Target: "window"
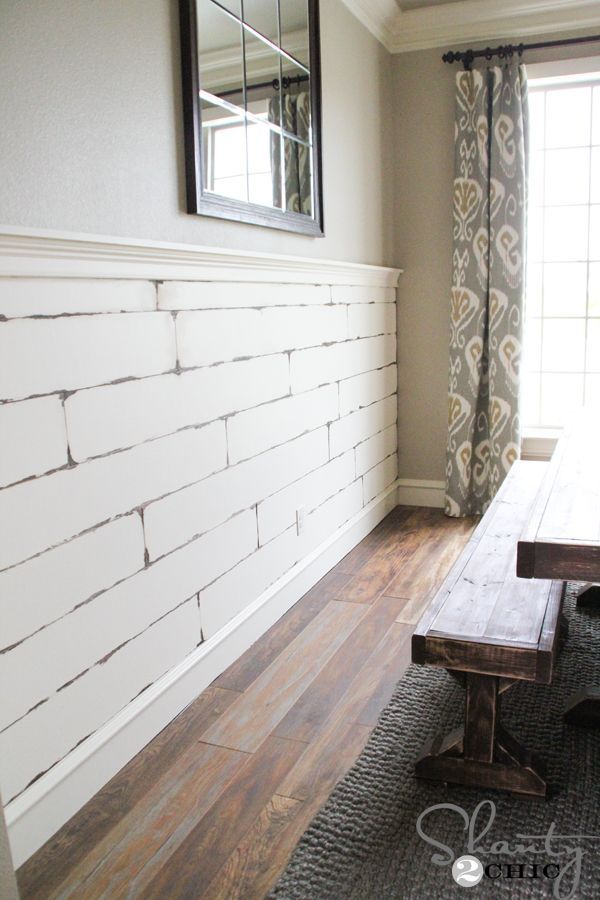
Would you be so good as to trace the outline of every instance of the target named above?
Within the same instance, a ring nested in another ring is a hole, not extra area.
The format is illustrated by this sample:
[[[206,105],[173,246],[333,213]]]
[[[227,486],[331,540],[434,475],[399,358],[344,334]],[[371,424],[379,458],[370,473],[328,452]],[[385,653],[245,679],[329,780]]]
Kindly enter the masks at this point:
[[[530,176],[523,388],[523,424],[525,430],[536,428],[550,429],[562,426],[574,409],[582,405],[600,405],[600,71],[536,78],[533,65],[529,70],[530,136]]]

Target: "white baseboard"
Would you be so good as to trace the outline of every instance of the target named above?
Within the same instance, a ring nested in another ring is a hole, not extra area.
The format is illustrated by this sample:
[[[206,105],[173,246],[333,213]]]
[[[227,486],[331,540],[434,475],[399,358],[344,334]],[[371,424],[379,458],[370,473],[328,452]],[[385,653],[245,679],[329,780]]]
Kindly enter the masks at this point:
[[[560,429],[553,432],[540,430],[537,432],[533,431],[523,437],[521,447],[521,459],[528,461],[550,461],[560,434]]]
[[[397,504],[397,481],[264,592],[246,609],[67,756],[6,807],[5,811],[15,867],[19,866],[38,849],[135,755],[292,606],[325,574],[381,521]]]
[[[398,479],[398,504],[400,505],[429,507],[434,508],[444,508],[445,492],[445,483],[442,481],[424,480],[404,479]]]

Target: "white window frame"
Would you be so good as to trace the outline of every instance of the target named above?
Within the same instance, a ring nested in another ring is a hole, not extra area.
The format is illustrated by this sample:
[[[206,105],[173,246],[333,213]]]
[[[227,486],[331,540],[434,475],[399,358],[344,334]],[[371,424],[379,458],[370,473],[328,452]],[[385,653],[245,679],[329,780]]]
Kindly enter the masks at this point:
[[[537,86],[553,85],[559,79],[561,84],[576,84],[596,77],[600,81],[600,56],[571,59],[566,59],[526,65],[528,82],[535,82]],[[528,426],[524,426],[522,437],[521,454],[523,459],[536,460],[547,460],[551,457],[557,441],[562,432],[562,428],[547,428]]]

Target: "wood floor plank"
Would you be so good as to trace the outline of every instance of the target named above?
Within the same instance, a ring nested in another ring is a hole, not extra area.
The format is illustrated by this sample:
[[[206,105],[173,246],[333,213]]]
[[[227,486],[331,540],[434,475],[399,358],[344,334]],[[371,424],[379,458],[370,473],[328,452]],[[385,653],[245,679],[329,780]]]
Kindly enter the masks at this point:
[[[212,684],[222,687],[242,692],[270,665],[285,648],[313,619],[330,601],[336,598],[351,576],[347,574],[330,571],[270,629],[253,645],[250,651],[244,654]]]
[[[274,733],[282,737],[309,742],[313,739],[322,724],[347,690],[349,684],[370,654],[380,642],[394,621],[405,602],[396,598],[382,597],[373,604],[360,622],[359,627],[355,628],[294,705],[276,728]]]
[[[243,694],[239,695],[221,718],[205,732],[203,739],[209,742],[252,753],[273,730],[359,622],[366,610],[355,605],[332,600],[319,614]]]
[[[272,849],[280,834],[290,825],[300,812],[301,802],[290,798],[274,795],[263,809],[242,840],[202,894],[203,900],[249,900],[249,898],[261,898],[265,895],[260,893],[259,879],[261,875],[270,882],[274,881],[278,874],[277,858],[272,859]]]
[[[415,599],[406,599],[396,620],[398,623],[416,626],[420,620],[431,599],[429,596],[424,597],[415,596]]]
[[[427,525],[438,511],[427,511],[425,515],[418,514],[414,511],[402,522],[402,527],[389,532],[364,565],[351,579],[341,593],[339,599],[348,602],[363,604],[372,604],[382,593],[387,593],[386,589],[399,572],[405,558],[417,549],[427,536]]]
[[[145,795],[148,790],[187,748],[195,743],[210,724],[216,720],[239,695],[235,692],[209,687],[138,754],[54,836],[18,870],[17,877],[22,900],[33,898],[44,900],[129,811]]]
[[[279,793],[297,800],[305,800],[311,797],[315,791],[327,789],[327,796],[332,788],[351,766],[367,741],[371,730],[368,726],[348,720],[344,717],[333,716],[327,726],[319,735],[318,739],[308,745],[298,761],[278,787]]]
[[[70,886],[64,886],[50,896],[66,900],[89,900],[101,896],[113,898],[124,897],[133,890],[138,882],[149,880],[179,847],[216,801],[231,780],[250,759],[250,755],[209,744],[197,743],[188,749],[143,798],[94,848],[70,874]]]
[[[407,599],[411,604],[410,612],[411,618],[417,615],[417,622],[425,605],[433,597],[447,573],[467,542],[477,522],[476,518],[460,519],[456,525],[451,519],[444,517],[427,530],[420,544],[404,558],[399,572],[385,590],[386,595]],[[399,621],[409,621],[408,618],[399,618]]]
[[[412,626],[395,623],[390,629],[375,652],[368,660],[362,672],[362,682],[360,690],[356,692],[356,705],[360,707],[355,721],[373,728],[383,710],[388,704],[401,677],[411,663],[411,648]]]
[[[315,738],[308,746],[298,762],[278,789],[283,795],[303,800],[310,796],[320,774],[337,765],[336,760],[337,756],[344,753],[344,735],[361,733],[366,740],[379,715],[389,700],[400,676],[410,662],[410,628],[394,623],[349,686],[344,696],[334,709]]]
[[[278,820],[275,827],[271,827],[268,841],[264,839],[260,824],[256,822],[223,867],[216,875],[207,893],[207,898],[239,898],[245,900],[263,900],[282,872],[296,844],[319,809],[326,801],[335,786],[353,764],[366,743],[371,729],[354,723],[341,723],[338,732],[332,735],[327,754],[319,758],[319,767],[313,771],[312,785],[309,796],[303,801],[277,795],[272,801],[295,803],[294,807],[285,807],[286,812]],[[305,771],[299,759],[300,771]],[[241,879],[237,888],[235,878]]]
[[[275,838],[266,852],[260,865],[254,870],[252,879],[248,878],[245,887],[244,900],[263,900],[274,886],[285,869],[298,842],[320,809],[327,800],[336,783],[345,774],[344,770],[335,781],[329,787],[314,791],[310,798],[302,802],[293,810],[293,814],[286,826]],[[357,745],[355,751],[357,757],[363,747]]]
[[[206,815],[149,883],[133,885],[133,897],[142,897],[146,900],[177,900],[201,896],[203,891],[242,840],[269,800],[275,794],[276,788],[296,762],[306,745],[278,738],[270,737],[241,770]]]
[[[376,550],[383,542],[390,533],[401,531],[403,523],[414,513],[414,508],[401,506],[395,508],[387,517],[354,548],[330,571],[352,575],[357,574],[368,561]]]

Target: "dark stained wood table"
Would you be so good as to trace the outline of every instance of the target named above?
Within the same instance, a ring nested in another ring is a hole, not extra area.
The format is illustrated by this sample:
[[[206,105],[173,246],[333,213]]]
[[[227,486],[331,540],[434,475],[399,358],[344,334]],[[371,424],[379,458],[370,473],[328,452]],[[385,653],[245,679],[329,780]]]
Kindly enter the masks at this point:
[[[587,411],[580,413],[559,441],[528,521],[520,537],[517,550],[517,576],[525,578],[555,579],[585,583],[579,592],[578,606],[594,607],[600,611],[600,491],[600,417],[595,418]],[[600,724],[600,687],[583,689],[570,700],[565,717],[567,721],[579,724]]]

